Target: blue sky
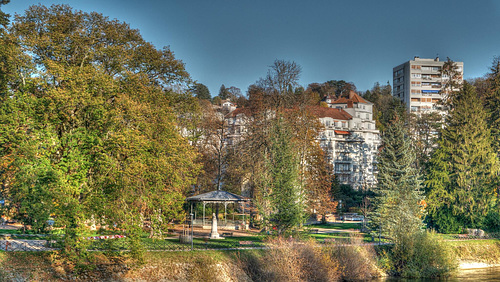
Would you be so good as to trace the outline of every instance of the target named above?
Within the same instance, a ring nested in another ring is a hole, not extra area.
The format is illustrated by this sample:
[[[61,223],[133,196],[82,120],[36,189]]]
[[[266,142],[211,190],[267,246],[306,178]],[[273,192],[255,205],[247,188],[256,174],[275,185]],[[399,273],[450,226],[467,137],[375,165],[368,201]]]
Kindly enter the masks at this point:
[[[310,83],[332,80],[344,80],[354,82],[358,89],[363,91],[371,88],[375,82],[385,83],[392,80],[392,68],[418,55],[422,58],[434,58],[437,54],[443,61],[448,57],[456,61],[463,61],[465,78],[481,77],[487,72],[494,56],[500,55],[500,1],[488,0],[475,1],[451,0],[431,1],[427,0],[413,1],[358,0],[344,1],[301,1],[295,0],[283,1],[191,0],[145,0],[141,1],[123,0],[12,0],[3,9],[7,14],[22,13],[29,5],[41,3],[48,6],[52,4],[68,4],[74,8],[88,12],[97,11],[111,18],[129,23],[132,28],[139,29],[144,38],[160,48],[168,45],[178,58],[184,62],[193,79],[208,86],[213,96],[217,95],[221,85],[238,87],[245,93],[248,87],[266,74],[268,68],[275,59],[292,60],[302,66],[301,85],[306,86]]]

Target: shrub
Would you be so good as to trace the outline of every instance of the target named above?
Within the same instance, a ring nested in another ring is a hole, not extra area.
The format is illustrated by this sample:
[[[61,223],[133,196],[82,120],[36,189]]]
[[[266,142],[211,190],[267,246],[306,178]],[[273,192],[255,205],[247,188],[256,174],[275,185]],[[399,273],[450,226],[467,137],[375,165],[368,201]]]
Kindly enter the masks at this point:
[[[434,232],[417,232],[413,234],[409,234],[402,240],[396,243],[390,255],[392,266],[392,274],[399,275],[403,277],[414,278],[423,278],[446,277],[450,276],[456,269],[458,265],[455,256],[445,244],[443,240],[438,237]]]
[[[361,245],[362,241],[361,237],[353,235],[349,240],[349,244],[336,244],[329,248],[329,254],[332,259],[337,262],[341,271],[341,276],[342,280],[366,280],[379,275],[375,264],[376,260],[376,254],[372,245]]]
[[[319,248],[316,242],[313,241],[299,242],[292,239],[286,239],[279,237],[269,241],[271,248],[261,256],[243,255],[239,257],[240,263],[242,268],[252,280],[257,281],[335,281],[339,279],[339,268],[337,262],[330,257],[327,253],[323,252],[323,248]]]

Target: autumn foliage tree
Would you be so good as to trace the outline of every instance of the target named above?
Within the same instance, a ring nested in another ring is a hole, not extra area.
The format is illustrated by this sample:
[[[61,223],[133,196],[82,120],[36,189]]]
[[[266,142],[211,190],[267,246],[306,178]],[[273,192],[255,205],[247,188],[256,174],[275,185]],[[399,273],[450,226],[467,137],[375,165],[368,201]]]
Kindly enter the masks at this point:
[[[65,5],[54,5],[49,8],[42,5],[31,6],[24,14],[15,16],[9,32],[28,60],[14,60],[20,82],[10,87],[0,102],[0,159],[3,163],[2,182],[9,211],[25,223],[43,231],[46,226],[47,218],[53,215],[57,225],[66,228],[65,249],[67,253],[84,252],[85,247],[80,238],[86,224],[92,217],[102,226],[115,226],[127,232],[133,250],[138,251],[138,237],[144,221],[149,221],[156,233],[160,233],[171,220],[183,218],[182,203],[183,197],[199,167],[194,162],[197,155],[179,132],[173,107],[179,96],[171,91],[173,86],[186,85],[190,80],[182,62],[176,59],[168,48],[158,49],[143,39],[138,31],[130,28],[128,24],[107,18],[100,14],[77,11]]]

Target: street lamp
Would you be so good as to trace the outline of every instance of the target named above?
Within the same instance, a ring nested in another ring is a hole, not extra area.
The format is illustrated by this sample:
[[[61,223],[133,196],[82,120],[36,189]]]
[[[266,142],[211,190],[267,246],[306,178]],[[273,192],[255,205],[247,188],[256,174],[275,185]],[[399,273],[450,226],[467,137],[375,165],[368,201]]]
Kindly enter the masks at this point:
[[[191,248],[192,252],[194,248],[193,242],[194,240],[193,227],[194,224],[193,219],[193,213],[190,213],[191,225]]]

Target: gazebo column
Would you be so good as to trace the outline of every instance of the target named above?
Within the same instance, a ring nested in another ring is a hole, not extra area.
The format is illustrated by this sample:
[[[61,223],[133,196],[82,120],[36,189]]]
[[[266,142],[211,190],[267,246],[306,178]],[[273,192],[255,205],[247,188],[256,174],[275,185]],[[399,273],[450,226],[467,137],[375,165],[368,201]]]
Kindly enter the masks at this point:
[[[225,225],[227,226],[227,202],[224,202],[225,209],[224,216]]]
[[[205,226],[205,208],[206,204],[207,203],[203,202],[203,216],[202,225],[203,223],[202,228]]]
[[[246,217],[245,210],[245,204],[247,203],[243,202],[242,201],[243,209],[243,230],[246,230],[246,219],[245,215]]]

